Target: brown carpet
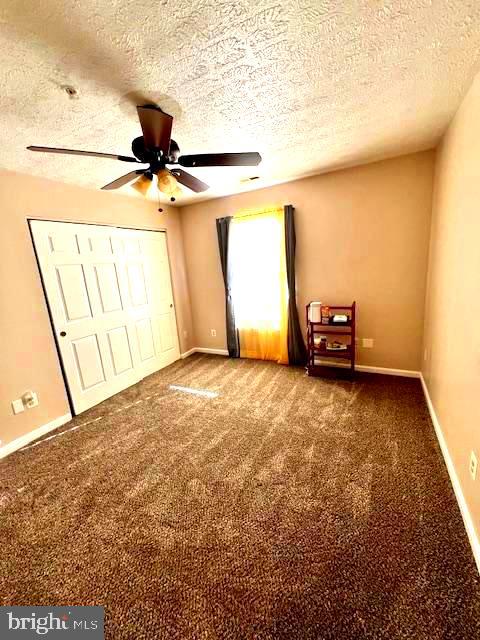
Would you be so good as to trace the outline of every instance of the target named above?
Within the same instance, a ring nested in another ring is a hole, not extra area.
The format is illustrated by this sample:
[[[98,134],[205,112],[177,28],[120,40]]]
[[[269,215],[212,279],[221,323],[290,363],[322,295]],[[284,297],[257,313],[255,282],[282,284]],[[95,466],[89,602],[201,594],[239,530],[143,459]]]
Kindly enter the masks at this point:
[[[480,638],[480,582],[418,380],[360,374],[355,382],[306,378],[302,370],[268,363],[196,355],[173,365],[75,419],[56,433],[80,424],[78,428],[9,457],[0,463],[0,604],[97,604],[106,606],[107,639],[348,639],[373,638],[421,640]],[[219,392],[215,399],[169,389],[172,384]]]

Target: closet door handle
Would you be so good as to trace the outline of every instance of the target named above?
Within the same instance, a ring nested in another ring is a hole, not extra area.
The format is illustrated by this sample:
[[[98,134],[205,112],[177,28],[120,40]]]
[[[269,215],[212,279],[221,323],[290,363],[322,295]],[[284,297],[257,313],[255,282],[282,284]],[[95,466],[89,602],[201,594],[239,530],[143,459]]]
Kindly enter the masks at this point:
[[[170,306],[170,308],[173,308],[173,303],[171,303]]]
[[[61,337],[65,337],[67,335],[65,331],[61,331],[60,334]]]

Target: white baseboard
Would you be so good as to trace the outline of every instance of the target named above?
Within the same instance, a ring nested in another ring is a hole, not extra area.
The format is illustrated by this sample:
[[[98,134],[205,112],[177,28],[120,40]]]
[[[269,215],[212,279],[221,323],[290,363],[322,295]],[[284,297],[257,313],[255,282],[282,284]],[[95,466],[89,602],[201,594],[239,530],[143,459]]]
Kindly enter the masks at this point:
[[[224,349],[217,349],[207,348],[197,347],[196,349],[195,347],[195,352],[202,353],[217,355],[229,356],[228,355],[228,350]]]
[[[4,446],[0,448],[0,459],[5,457],[29,444],[33,441],[53,430],[63,425],[72,419],[72,415],[69,413],[55,419],[48,423],[8,443]]]
[[[399,369],[379,367],[363,365],[356,365],[355,370],[365,372],[396,376],[416,378],[420,378],[421,374],[420,371]],[[193,348],[181,355],[182,358],[186,358],[194,353],[202,353],[218,355],[228,356],[228,350],[222,349],[215,349],[209,348],[198,347]],[[350,368],[350,365],[346,363],[334,362],[330,360],[317,360],[318,364],[321,365],[345,368]]]
[[[420,378],[420,371],[389,368],[364,365],[357,365],[356,363],[355,368],[356,371],[371,373],[376,373],[386,375],[415,378]],[[350,368],[350,364],[338,362],[334,362],[329,360],[316,359],[316,364],[323,366],[329,366],[343,368]]]
[[[188,357],[196,352],[196,348],[192,348],[185,352],[180,354],[180,358],[183,359],[187,358]]]
[[[447,444],[432,402],[429,393],[428,389],[422,374],[420,374],[420,377],[429,412],[448,472],[458,505],[461,513],[478,571],[480,572],[480,540],[476,532],[474,524],[465,499],[459,479],[456,472],[454,464],[449,452]]]
[[[359,371],[388,375],[405,377],[416,378],[420,378],[420,371],[389,368],[371,366],[363,365],[355,365],[355,369]]]

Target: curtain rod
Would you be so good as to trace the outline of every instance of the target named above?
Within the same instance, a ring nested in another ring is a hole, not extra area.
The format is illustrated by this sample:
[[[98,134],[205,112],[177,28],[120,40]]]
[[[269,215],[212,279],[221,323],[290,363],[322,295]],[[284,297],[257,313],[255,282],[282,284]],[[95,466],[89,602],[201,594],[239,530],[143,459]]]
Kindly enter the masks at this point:
[[[230,216],[222,216],[222,218],[218,218],[215,220],[219,220],[224,218],[247,217],[253,216],[260,215],[269,211],[277,209],[281,209],[284,210],[286,206],[292,206],[292,209],[294,209],[293,205],[282,205],[273,205],[262,208],[258,211],[247,209],[245,213],[241,213],[242,210],[240,210],[240,213],[234,214]]]

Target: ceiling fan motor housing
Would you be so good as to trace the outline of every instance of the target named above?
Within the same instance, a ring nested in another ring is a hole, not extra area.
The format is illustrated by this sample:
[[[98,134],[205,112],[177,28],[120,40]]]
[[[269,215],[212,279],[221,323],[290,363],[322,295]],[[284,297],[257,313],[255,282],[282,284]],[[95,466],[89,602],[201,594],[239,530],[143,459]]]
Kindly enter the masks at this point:
[[[133,153],[137,159],[144,163],[149,163],[153,162],[157,160],[157,155],[156,153],[146,149],[145,146],[143,136],[141,136],[134,139],[131,146]]]
[[[170,142],[169,157],[163,157],[161,150],[156,150],[146,149],[143,135],[134,139],[131,146],[132,151],[136,158],[142,162],[157,166],[161,168],[167,163],[171,163],[176,164],[180,153],[179,145],[172,139]]]
[[[177,163],[180,153],[180,149],[178,145],[175,140],[171,139],[170,143],[169,156],[169,162],[175,164]]]

